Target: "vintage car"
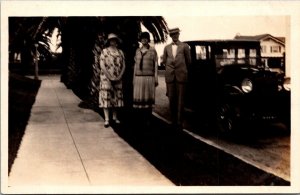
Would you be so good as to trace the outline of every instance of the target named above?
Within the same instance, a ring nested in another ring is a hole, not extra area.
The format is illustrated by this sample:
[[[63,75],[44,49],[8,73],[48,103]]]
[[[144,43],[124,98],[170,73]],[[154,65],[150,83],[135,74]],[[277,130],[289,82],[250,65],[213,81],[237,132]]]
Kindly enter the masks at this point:
[[[217,124],[218,129],[224,132],[232,132],[243,124],[247,124],[247,122],[260,121],[271,121],[284,122],[289,128],[290,120],[290,93],[289,80],[285,78],[283,73],[271,71],[262,63],[260,54],[261,50],[259,41],[239,40],[208,40],[206,41],[185,41],[190,47],[192,62],[188,68],[188,78],[186,98],[186,109],[195,111],[200,115],[200,120],[204,120],[210,124]]]

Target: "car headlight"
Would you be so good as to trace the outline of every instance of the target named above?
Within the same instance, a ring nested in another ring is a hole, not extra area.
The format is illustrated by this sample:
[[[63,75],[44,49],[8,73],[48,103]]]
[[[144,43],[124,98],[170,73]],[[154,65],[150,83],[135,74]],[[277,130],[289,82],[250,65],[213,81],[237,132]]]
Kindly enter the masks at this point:
[[[242,91],[245,93],[250,93],[252,91],[253,87],[252,81],[250,79],[246,78],[242,81],[241,85]]]
[[[284,80],[283,87],[286,91],[290,91],[291,89],[290,82],[290,78],[287,78]]]
[[[286,91],[290,91],[291,90],[290,85],[290,83],[284,83],[283,86]]]

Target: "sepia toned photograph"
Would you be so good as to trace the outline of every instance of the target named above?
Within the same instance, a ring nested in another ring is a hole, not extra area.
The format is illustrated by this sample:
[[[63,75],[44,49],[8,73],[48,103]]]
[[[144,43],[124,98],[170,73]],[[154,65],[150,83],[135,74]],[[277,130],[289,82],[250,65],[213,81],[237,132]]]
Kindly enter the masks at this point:
[[[299,39],[299,22],[294,11],[300,8],[299,2],[286,4],[266,2],[261,3],[248,1],[237,3],[235,8],[223,2],[178,2],[173,4],[169,2],[144,2],[144,6],[138,5],[138,1],[112,2],[34,2],[21,3],[16,1],[1,3],[1,193],[8,194],[54,194],[75,193],[79,194],[124,193],[201,193],[205,192],[222,193],[228,192],[281,193],[299,192],[298,174],[293,171],[299,169],[295,155],[299,154],[295,139],[299,139],[296,116],[297,96],[295,84],[299,81],[295,77],[297,71],[294,45]],[[252,11],[257,4],[261,4],[260,10]]]

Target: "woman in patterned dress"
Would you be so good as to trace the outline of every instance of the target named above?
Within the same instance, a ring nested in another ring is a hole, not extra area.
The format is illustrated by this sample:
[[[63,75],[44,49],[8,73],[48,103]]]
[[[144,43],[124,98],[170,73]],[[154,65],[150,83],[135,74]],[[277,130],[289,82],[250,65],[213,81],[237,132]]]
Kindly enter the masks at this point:
[[[99,108],[103,108],[105,120],[104,127],[109,127],[109,121],[110,111],[112,111],[113,119],[116,124],[119,124],[120,122],[117,115],[117,108],[123,107],[124,103],[123,102],[122,79],[123,74],[125,69],[125,60],[123,52],[118,48],[118,44],[121,42],[117,35],[112,33],[108,35],[108,40],[109,46],[103,50],[100,56],[100,79],[99,102]]]
[[[158,84],[157,69],[158,60],[157,53],[155,49],[149,45],[150,39],[150,34],[147,32],[143,32],[140,37],[140,39],[142,46],[136,50],[135,59],[134,73],[133,84],[133,107],[138,109],[142,112],[138,115],[142,117],[142,119],[146,119],[145,123],[149,124],[153,106],[155,102],[155,88]]]

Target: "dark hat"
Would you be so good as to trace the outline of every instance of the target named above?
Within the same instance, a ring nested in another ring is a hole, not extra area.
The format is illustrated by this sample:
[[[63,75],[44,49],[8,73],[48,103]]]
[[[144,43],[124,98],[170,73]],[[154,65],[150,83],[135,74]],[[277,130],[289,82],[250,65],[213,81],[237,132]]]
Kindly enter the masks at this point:
[[[142,32],[140,36],[140,40],[144,38],[148,39],[149,42],[150,40],[150,34],[147,32]]]
[[[178,28],[171,28],[173,29],[169,29],[169,34],[171,35],[176,34],[180,32],[180,29]]]

